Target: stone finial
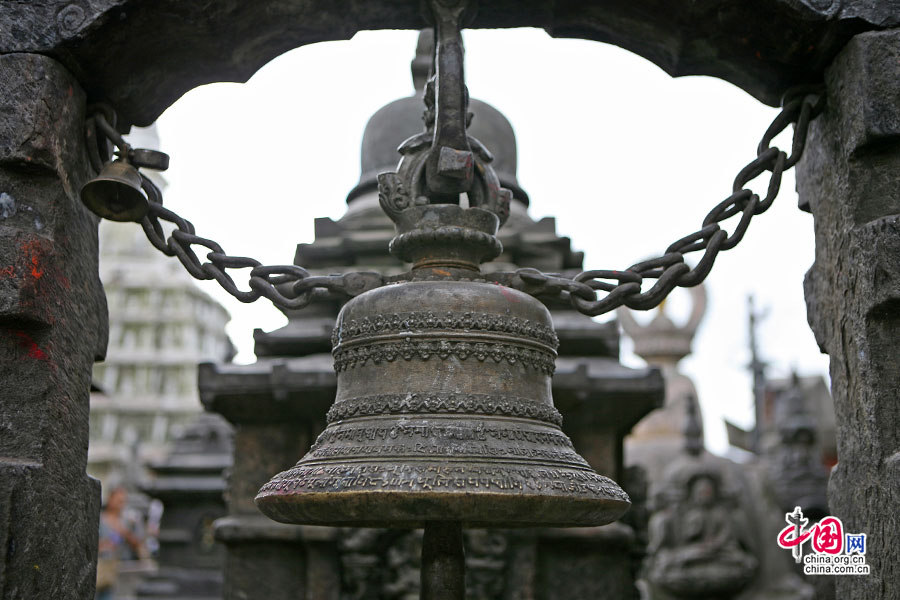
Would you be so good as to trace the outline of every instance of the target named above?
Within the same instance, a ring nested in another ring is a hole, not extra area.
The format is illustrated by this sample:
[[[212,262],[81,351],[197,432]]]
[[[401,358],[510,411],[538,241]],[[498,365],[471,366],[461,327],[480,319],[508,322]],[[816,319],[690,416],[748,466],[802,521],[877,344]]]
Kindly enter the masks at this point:
[[[639,325],[629,310],[623,307],[618,310],[617,314],[625,332],[634,341],[634,352],[651,364],[655,365],[676,363],[691,353],[691,345],[697,329],[706,312],[707,296],[704,285],[689,288],[692,300],[691,314],[686,324],[682,326],[676,325],[665,312],[665,304],[661,304],[656,315],[648,325]]]

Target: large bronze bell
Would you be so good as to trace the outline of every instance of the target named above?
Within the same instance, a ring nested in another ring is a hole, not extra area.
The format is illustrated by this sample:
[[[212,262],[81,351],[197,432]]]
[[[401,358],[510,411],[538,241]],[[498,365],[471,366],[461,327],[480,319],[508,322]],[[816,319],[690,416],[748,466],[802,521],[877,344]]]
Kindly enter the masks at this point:
[[[582,526],[607,523],[619,517],[629,506],[628,498],[613,481],[594,472],[560,429],[562,418],[553,405],[550,391],[557,341],[547,309],[530,295],[484,281],[427,280],[406,282],[373,290],[354,298],[341,311],[334,334],[334,359],[338,378],[337,399],[328,414],[328,425],[305,457],[295,467],[272,478],[256,499],[262,512],[279,521],[314,524],[422,527],[427,521],[460,521],[469,526]]]
[[[140,173],[134,166],[122,160],[116,160],[105,165],[99,174],[82,187],[81,196],[83,203],[93,212],[102,218],[121,222],[140,221],[149,212],[149,201],[142,191],[142,185]]]
[[[491,282],[477,267],[503,250],[495,233],[508,214],[510,191],[501,188],[485,154],[475,156],[478,189],[469,191],[470,207],[422,202],[420,192],[401,182],[424,186],[425,152],[420,145],[408,144],[398,172],[379,175],[380,203],[399,230],[390,247],[399,258],[414,264],[412,271],[397,283],[365,292],[349,301],[340,312],[333,336],[334,367],[337,373],[337,397],[328,414],[328,424],[309,451],[293,468],[277,475],[261,489],[256,501],[263,513],[278,521],[304,524],[421,527],[440,521],[487,527],[601,525],[620,517],[629,506],[628,498],[615,482],[593,471],[560,428],[562,418],[552,403],[551,384],[558,344],[549,312],[540,301],[520,291]]]
[[[318,525],[424,528],[421,574],[423,600],[462,600],[465,595],[462,527],[587,526],[609,524],[629,508],[629,498],[616,483],[592,470],[560,428],[562,420],[550,394],[558,341],[547,308],[533,296],[490,280],[478,267],[503,252],[496,232],[509,215],[510,191],[501,187],[487,148],[466,133],[468,109],[463,73],[461,29],[468,10],[467,0],[431,0],[435,31],[435,76],[425,89],[426,131],[406,140],[398,149],[402,156],[397,172],[378,174],[379,204],[396,225],[397,235],[390,243],[390,252],[413,267],[410,272],[353,298],[340,310],[332,340],[338,395],[327,416],[327,426],[296,466],[273,477],[255,497],[261,512],[280,522]]]

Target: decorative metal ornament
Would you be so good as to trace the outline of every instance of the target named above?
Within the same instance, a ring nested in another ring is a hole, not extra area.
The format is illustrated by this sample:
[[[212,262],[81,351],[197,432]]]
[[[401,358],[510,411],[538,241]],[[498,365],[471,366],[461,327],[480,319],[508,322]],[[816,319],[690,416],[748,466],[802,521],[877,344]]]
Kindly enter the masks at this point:
[[[492,156],[476,139],[466,136],[468,95],[462,76],[461,17],[467,2],[434,3],[436,30],[436,72],[426,89],[426,131],[403,142],[398,172],[379,174],[379,203],[398,229],[389,251],[414,266],[406,280],[364,293],[349,301],[339,314],[332,342],[338,390],[325,431],[295,467],[274,477],[259,493],[256,504],[271,518],[291,523],[419,527],[435,521],[462,522],[469,526],[581,526],[606,524],[622,515],[629,505],[627,495],[611,480],[594,472],[560,429],[561,417],[554,407],[550,392],[557,344],[549,312],[540,301],[520,291],[485,281],[478,267],[503,251],[496,233],[509,214],[510,191],[502,188],[490,164]],[[460,193],[468,194],[469,207],[460,206]]]
[[[558,343],[547,307],[529,294],[485,280],[478,266],[503,252],[496,232],[508,216],[512,191],[501,188],[487,149],[466,134],[468,96],[462,77],[461,18],[466,2],[434,2],[436,29],[436,73],[426,88],[426,131],[403,142],[398,172],[378,175],[380,205],[398,228],[389,251],[413,266],[411,272],[392,285],[372,289],[350,300],[340,311],[332,339],[337,383],[337,396],[324,431],[295,467],[277,475],[258,492],[257,505],[270,518],[289,523],[391,527],[423,527],[422,598],[462,598],[465,590],[461,527],[588,526],[606,524],[620,517],[631,504],[618,484],[592,470],[560,428],[562,420],[551,399],[551,382]]]

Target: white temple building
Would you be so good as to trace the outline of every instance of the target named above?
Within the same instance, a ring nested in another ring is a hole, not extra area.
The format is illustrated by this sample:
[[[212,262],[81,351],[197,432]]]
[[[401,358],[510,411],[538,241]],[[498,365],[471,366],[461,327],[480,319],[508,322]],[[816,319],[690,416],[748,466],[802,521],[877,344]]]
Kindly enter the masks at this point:
[[[160,460],[178,427],[202,410],[197,389],[197,367],[200,362],[227,360],[233,355],[233,348],[224,330],[230,316],[224,308],[199,288],[177,259],[165,256],[150,244],[139,224],[104,221],[100,225],[100,276],[107,295],[109,314],[109,343],[105,362],[95,364],[93,375],[94,386],[91,401],[88,473],[102,481],[104,493],[119,484],[137,484],[146,463]],[[155,127],[137,131],[128,137],[135,147],[159,147]],[[163,188],[166,182],[159,177],[153,178]]]

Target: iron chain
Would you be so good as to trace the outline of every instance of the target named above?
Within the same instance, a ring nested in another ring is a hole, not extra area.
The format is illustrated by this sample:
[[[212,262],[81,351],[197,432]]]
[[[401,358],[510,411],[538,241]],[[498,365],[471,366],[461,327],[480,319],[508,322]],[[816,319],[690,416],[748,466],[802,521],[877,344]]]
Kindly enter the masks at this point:
[[[142,185],[150,204],[150,210],[140,223],[152,245],[168,256],[175,256],[193,277],[200,280],[215,280],[230,294],[241,302],[250,303],[262,297],[268,298],[278,307],[286,309],[301,309],[315,299],[351,297],[383,285],[383,277],[377,272],[355,272],[323,276],[313,276],[302,267],[294,265],[264,266],[257,259],[228,255],[217,242],[196,235],[194,225],[162,205],[162,194],[158,187],[148,178],[142,175]],[[249,277],[250,290],[244,291],[239,288],[226,269],[251,269]],[[194,250],[194,245],[210,250],[206,255],[208,262],[202,262]],[[177,228],[167,237],[160,221],[172,223]]]
[[[264,296],[282,309],[301,309],[315,299],[347,298],[384,285],[383,275],[375,272],[353,272],[315,277],[302,267],[293,265],[264,266],[254,258],[229,256],[217,242],[197,235],[193,224],[163,206],[162,192],[153,181],[141,173],[141,185],[149,203],[149,211],[140,223],[150,243],[167,256],[176,257],[193,277],[200,280],[215,280],[230,294],[242,303],[251,303]],[[161,152],[138,151],[166,158],[141,165],[140,156],[135,156],[131,148],[115,128],[115,112],[106,105],[100,104],[89,107],[85,133],[90,164],[96,172],[100,172],[104,164],[113,158],[112,147],[119,148],[117,155],[134,161],[136,165],[165,170],[169,158]],[[241,290],[226,270],[250,268],[248,291]],[[194,250],[194,246],[205,247],[207,262],[202,262]],[[167,236],[161,221],[165,221],[175,225],[175,229]]]
[[[804,150],[809,124],[824,108],[824,86],[806,86],[787,92],[782,110],[766,131],[757,149],[757,156],[737,174],[731,194],[708,213],[699,230],[672,243],[662,256],[635,264],[623,271],[597,270],[585,271],[571,279],[526,268],[517,270],[508,281],[510,285],[535,296],[567,298],[575,309],[590,316],[600,315],[622,306],[640,310],[655,308],[676,287],[695,287],[706,278],[719,252],[733,248],[741,241],[753,217],[769,210],[779,191],[783,173],[797,164]],[[142,187],[148,197],[150,208],[141,224],[150,242],[165,255],[177,257],[191,275],[200,280],[216,280],[230,295],[247,304],[264,296],[283,309],[301,309],[317,298],[352,297],[385,284],[384,276],[375,272],[358,272],[314,277],[298,265],[265,266],[253,258],[229,256],[216,241],[197,236],[193,224],[163,206],[161,190],[142,173]],[[123,141],[107,123],[104,115],[98,112],[88,122],[89,157],[96,171],[100,168],[103,154],[108,155],[107,138],[123,150]],[[790,156],[770,143],[791,124],[795,126]],[[765,197],[761,197],[746,187],[749,182],[767,171],[771,173]],[[249,291],[241,290],[226,270],[250,268]],[[703,251],[702,257],[693,269],[684,262],[685,254]],[[738,215],[739,219],[731,235],[719,224]],[[201,262],[192,246],[207,248],[207,262]],[[167,237],[160,221],[172,223],[177,228]],[[643,282],[648,279],[656,280],[649,290],[643,291]],[[597,289],[607,293],[603,298],[597,298]]]
[[[719,252],[733,248],[741,241],[753,217],[769,210],[779,191],[783,173],[798,163],[805,147],[809,124],[823,109],[825,100],[824,86],[805,86],[790,91],[784,97],[782,110],[766,131],[757,149],[757,156],[740,171],[735,179],[731,195],[717,205],[708,213],[699,230],[678,240],[669,246],[662,256],[636,264],[623,271],[595,270],[583,272],[571,279],[542,273],[534,269],[520,269],[514,273],[513,286],[534,295],[566,297],[576,310],[591,316],[607,313],[623,305],[633,309],[645,310],[657,307],[675,287],[690,287],[698,285],[707,277]],[[795,125],[790,156],[770,143],[791,124]],[[771,173],[765,196],[761,197],[746,187],[749,182],[767,171]],[[684,262],[685,254],[703,251],[703,255],[693,268]],[[721,223],[740,214],[732,234],[721,228]],[[642,285],[648,278],[656,281],[646,292]],[[596,290],[607,292],[604,297],[598,299]]]

